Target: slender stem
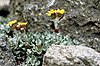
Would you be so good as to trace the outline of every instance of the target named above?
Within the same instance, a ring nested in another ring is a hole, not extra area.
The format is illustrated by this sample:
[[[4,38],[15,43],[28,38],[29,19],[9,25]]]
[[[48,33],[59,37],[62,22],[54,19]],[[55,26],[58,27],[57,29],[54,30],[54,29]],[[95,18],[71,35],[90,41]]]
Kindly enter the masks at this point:
[[[58,29],[58,22],[59,18],[56,17],[54,21],[55,29]]]

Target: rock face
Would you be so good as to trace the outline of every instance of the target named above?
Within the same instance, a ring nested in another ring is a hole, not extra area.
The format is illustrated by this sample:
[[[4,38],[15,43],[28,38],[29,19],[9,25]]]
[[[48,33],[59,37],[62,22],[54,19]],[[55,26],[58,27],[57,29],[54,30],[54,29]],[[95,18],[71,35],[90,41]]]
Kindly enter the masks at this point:
[[[2,7],[6,5],[9,5],[10,0],[0,0],[0,7]]]
[[[43,66],[100,66],[100,53],[99,53],[92,49],[84,46],[66,46],[56,45],[52,45],[47,51],[45,55],[44,56],[43,62]]]
[[[9,50],[6,46],[5,42],[2,41],[2,39],[0,39],[0,66],[17,66],[15,64],[15,60],[13,55],[11,51],[12,50]]]

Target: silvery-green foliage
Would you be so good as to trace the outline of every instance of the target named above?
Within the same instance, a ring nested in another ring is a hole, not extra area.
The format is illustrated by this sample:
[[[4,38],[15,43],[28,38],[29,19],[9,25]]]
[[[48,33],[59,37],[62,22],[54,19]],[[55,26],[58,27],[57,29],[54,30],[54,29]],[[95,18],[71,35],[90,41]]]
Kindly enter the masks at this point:
[[[44,55],[46,51],[49,47],[49,46],[53,44],[62,45],[72,45],[70,44],[76,45],[80,45],[78,44],[83,43],[77,40],[77,39],[73,37],[69,34],[65,36],[59,34],[59,35],[56,33],[52,33],[48,31],[47,31],[43,33],[34,32],[36,33],[30,32],[31,33],[23,32],[25,33],[15,32],[15,33],[13,38],[9,37],[8,40],[8,42],[7,42],[9,45],[13,50],[13,52],[16,57],[17,58],[21,58],[21,54],[25,55],[23,61],[25,58],[25,63],[24,61],[23,66],[37,66],[41,64],[42,62],[43,55]],[[25,46],[26,45],[28,46]]]
[[[0,38],[4,37],[5,36],[6,38],[6,35],[7,37],[6,32],[8,33],[10,30],[10,28],[6,25],[9,19],[8,18],[0,17]]]

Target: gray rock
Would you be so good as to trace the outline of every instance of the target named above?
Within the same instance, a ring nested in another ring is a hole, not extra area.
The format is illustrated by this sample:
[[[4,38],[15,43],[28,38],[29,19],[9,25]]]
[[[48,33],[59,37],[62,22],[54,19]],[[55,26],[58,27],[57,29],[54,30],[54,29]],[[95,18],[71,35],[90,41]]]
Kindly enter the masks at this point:
[[[2,7],[6,5],[9,5],[10,0],[0,0],[0,7]]]
[[[1,49],[3,48],[0,48],[0,66],[15,66],[15,60],[13,55],[11,51],[9,50],[5,50],[5,51]]]
[[[15,60],[14,56],[9,48],[6,47],[6,43],[2,41],[1,37],[0,39],[0,66],[15,66]]]
[[[47,51],[45,55],[44,54],[43,62],[43,66],[100,66],[100,53],[99,53],[92,49],[85,46],[74,46],[68,45],[70,46],[56,45],[52,45]]]

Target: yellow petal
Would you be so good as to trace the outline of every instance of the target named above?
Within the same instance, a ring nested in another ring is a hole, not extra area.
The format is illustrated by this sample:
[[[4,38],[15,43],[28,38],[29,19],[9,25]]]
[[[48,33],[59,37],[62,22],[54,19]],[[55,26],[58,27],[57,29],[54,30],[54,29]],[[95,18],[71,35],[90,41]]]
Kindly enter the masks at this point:
[[[49,16],[51,16],[51,14],[47,13],[45,13]]]
[[[65,10],[63,9],[59,11],[61,12],[59,13],[64,14]]]
[[[10,26],[8,23],[7,26]]]
[[[17,22],[17,20],[12,20],[14,21],[10,21],[7,25],[7,26],[11,26]]]
[[[19,22],[18,25],[23,26],[27,25],[27,22]]]
[[[54,11],[57,13],[61,13],[59,12],[62,10],[58,9]]]
[[[56,13],[54,12],[56,11],[52,9],[46,13],[48,16],[52,16],[50,15]]]
[[[52,13],[51,14],[56,12],[54,11],[56,10],[50,9],[52,10],[48,11],[48,13]]]

